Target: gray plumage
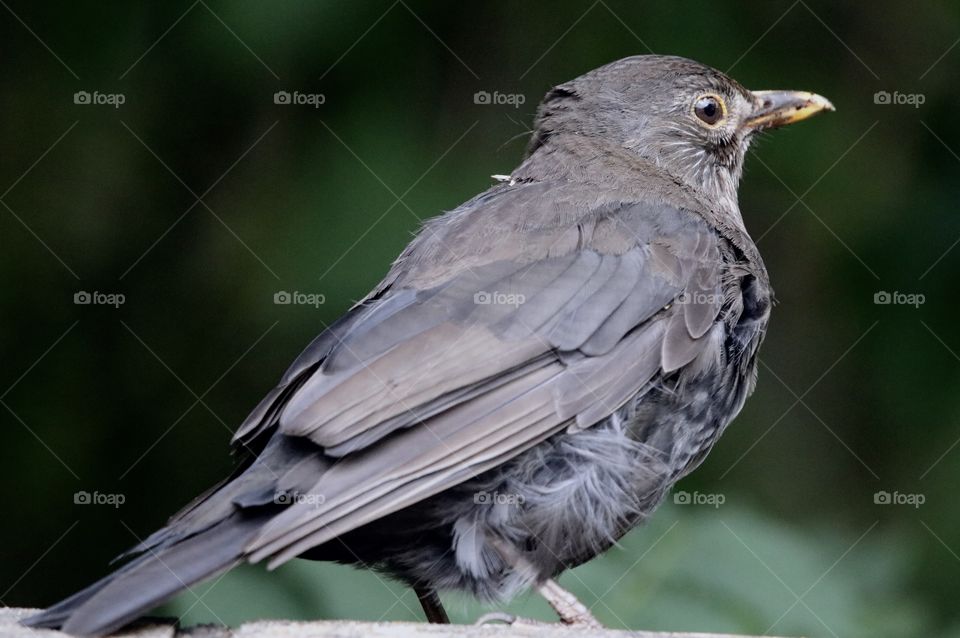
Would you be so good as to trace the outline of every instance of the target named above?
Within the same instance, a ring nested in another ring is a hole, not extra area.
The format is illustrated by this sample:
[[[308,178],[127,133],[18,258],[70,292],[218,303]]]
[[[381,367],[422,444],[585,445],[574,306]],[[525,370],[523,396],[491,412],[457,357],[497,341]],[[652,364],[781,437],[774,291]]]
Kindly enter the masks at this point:
[[[748,142],[754,131],[800,119],[803,106],[751,92],[714,70],[681,58],[641,56],[615,62],[553,89],[542,102],[527,157],[509,178],[441,217],[429,220],[376,289],[311,344],[236,432],[235,442],[255,451],[227,481],[198,499],[129,553],[140,555],[98,583],[26,622],[79,634],[100,634],[118,628],[185,586],[246,561],[265,561],[272,567],[296,556],[372,566],[423,590],[465,589],[487,600],[500,600],[594,556],[652,513],[672,484],[699,464],[754,388],[757,350],[763,338],[772,299],[766,270],[739,214],[736,191]],[[711,125],[695,110],[705,94],[721,101],[725,118]],[[496,548],[505,543],[524,560],[522,569]]]

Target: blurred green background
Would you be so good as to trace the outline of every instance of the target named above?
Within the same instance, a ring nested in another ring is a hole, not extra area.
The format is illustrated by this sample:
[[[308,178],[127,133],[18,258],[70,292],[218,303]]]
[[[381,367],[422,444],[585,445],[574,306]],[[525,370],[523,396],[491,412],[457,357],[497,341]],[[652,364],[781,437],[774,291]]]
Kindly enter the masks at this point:
[[[755,145],[741,188],[741,208],[767,262],[779,300],[764,349],[757,392],[700,470],[679,485],[694,504],[670,502],[621,546],[561,579],[611,627],[821,636],[960,636],[960,525],[955,487],[960,481],[960,338],[956,331],[960,179],[958,96],[960,8],[956,3],[708,2],[308,2],[38,3],[4,0],[0,9],[0,239],[0,417],[5,519],[0,532],[0,602],[42,607],[105,574],[109,559],[160,525],[172,511],[230,471],[229,435],[307,342],[375,284],[424,218],[452,209],[518,164],[538,100],[549,87],[620,57],[649,52],[684,55],[727,71],[750,88],[811,89],[832,98],[838,112],[770,135]],[[272,574],[250,566],[180,597],[164,610],[191,622],[286,618],[420,619],[414,594],[371,573],[297,561]],[[324,294],[323,306],[275,305],[277,291]],[[74,504],[78,491],[124,495],[121,506]],[[468,622],[485,610],[456,596],[445,599],[458,621]],[[125,295],[121,306],[74,304],[77,292]],[[551,619],[544,603],[528,595],[512,606],[521,614]],[[477,91],[524,96],[521,105],[474,103]],[[277,91],[323,96],[323,104],[275,104]],[[123,104],[74,103],[81,90],[98,100]],[[883,291],[896,301],[924,303],[875,303]]]

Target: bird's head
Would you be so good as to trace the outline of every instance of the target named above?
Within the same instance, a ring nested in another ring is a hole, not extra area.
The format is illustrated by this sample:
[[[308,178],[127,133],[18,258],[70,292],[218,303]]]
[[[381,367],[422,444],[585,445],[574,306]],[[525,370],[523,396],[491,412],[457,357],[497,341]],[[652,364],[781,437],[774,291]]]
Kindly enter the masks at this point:
[[[799,91],[751,91],[719,71],[693,61],[678,57],[647,55],[619,60],[552,89],[540,105],[534,134],[530,149],[531,154],[554,141],[561,143],[585,136],[616,144],[655,164],[671,176],[682,181],[715,202],[728,201],[736,207],[736,192],[746,151],[753,136],[758,132],[796,122],[833,107],[829,101],[816,94]]]

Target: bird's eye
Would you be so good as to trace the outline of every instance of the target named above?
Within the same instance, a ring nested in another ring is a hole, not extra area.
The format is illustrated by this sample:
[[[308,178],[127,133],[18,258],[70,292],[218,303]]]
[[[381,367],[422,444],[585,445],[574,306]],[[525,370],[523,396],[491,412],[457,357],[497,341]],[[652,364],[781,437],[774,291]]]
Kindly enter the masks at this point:
[[[703,95],[695,100],[693,107],[694,115],[704,123],[710,126],[716,125],[726,114],[726,108],[722,99],[714,95]]]

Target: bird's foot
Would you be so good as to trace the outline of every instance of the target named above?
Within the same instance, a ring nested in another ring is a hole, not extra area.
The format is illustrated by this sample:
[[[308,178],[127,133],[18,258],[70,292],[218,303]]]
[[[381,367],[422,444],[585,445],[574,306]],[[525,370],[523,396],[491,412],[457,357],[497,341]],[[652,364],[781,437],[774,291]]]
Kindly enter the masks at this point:
[[[537,590],[551,606],[555,611],[564,625],[581,628],[599,629],[604,627],[593,615],[590,610],[571,593],[562,588],[553,579],[549,579],[542,584],[538,586]],[[521,617],[505,612],[490,612],[480,617],[474,624],[479,625],[501,623],[516,627],[533,627],[542,628],[554,624]]]
[[[475,621],[474,625],[479,626],[491,624],[505,624],[514,627],[528,627],[541,628],[552,625],[550,623],[517,616],[506,612],[490,612],[483,615]]]
[[[548,579],[538,586],[538,591],[557,613],[562,623],[570,626],[596,628],[604,627],[593,615],[590,610],[571,593],[561,587],[552,579]]]

